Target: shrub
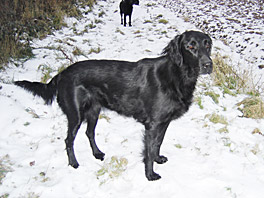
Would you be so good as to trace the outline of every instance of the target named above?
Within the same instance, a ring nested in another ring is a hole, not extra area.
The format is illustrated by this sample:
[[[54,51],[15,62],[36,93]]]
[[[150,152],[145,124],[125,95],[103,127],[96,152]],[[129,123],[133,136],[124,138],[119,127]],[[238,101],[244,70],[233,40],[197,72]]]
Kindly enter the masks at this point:
[[[42,38],[49,34],[53,33],[51,31],[57,30],[65,26],[64,21],[63,23],[64,16],[80,16],[81,12],[78,8],[78,5],[85,6],[92,6],[95,0],[45,0],[47,1],[39,0],[9,0],[7,1],[2,1],[0,8],[1,17],[0,18],[0,69],[3,69],[8,62],[23,59],[27,59],[33,57],[32,49],[30,43],[33,38]]]

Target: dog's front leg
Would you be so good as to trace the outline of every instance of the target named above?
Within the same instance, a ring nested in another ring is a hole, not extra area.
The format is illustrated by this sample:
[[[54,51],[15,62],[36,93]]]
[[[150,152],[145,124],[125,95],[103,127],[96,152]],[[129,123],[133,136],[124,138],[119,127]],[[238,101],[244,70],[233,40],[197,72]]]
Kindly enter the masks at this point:
[[[147,129],[145,133],[144,146],[144,158],[145,170],[145,174],[148,180],[151,181],[157,180],[161,178],[162,177],[158,174],[154,172],[153,167],[154,161],[156,157],[155,154],[155,148],[156,146],[155,139],[152,133],[154,132]]]
[[[160,148],[164,138],[169,122],[165,123],[161,123],[156,125],[149,126],[145,126],[146,129],[144,142],[145,146],[144,154],[145,172],[147,179],[151,181],[160,179],[162,177],[153,171],[153,167],[154,161],[160,164],[166,163],[168,159],[164,156],[160,156]]]

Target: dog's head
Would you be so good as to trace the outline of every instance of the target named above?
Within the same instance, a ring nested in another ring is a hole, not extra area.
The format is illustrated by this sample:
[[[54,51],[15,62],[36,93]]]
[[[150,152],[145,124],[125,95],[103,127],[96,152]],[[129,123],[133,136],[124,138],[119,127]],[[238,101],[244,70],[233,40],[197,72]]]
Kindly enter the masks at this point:
[[[121,0],[124,1],[124,2],[129,4],[132,5],[139,5],[139,0]]]
[[[195,71],[200,74],[209,74],[212,72],[213,68],[213,64],[211,58],[210,59],[212,45],[212,41],[210,37],[208,35],[201,32],[195,31],[187,31],[182,34],[175,37],[163,51],[163,54],[165,54],[169,56],[171,60],[172,61],[179,66],[186,65],[191,69]]]
[[[139,5],[139,0],[132,0],[133,4],[135,5]]]

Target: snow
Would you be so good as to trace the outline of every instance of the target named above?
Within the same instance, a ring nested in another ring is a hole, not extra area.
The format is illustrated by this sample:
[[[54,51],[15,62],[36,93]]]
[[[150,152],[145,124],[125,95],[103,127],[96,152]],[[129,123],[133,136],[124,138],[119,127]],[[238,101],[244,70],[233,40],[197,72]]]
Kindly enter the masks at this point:
[[[120,25],[120,18],[118,8],[119,0],[101,0],[85,18],[79,20],[72,18],[66,18],[68,26],[41,40],[35,39],[34,44],[36,57],[26,62],[18,68],[11,65],[7,70],[0,73],[1,84],[0,96],[1,106],[0,121],[0,157],[9,155],[12,171],[7,174],[0,186],[0,195],[9,194],[8,198],[27,197],[55,198],[90,197],[134,197],[153,197],[216,198],[262,198],[264,193],[264,137],[259,134],[252,134],[253,129],[257,128],[264,132],[264,119],[255,120],[241,117],[241,113],[237,108],[236,104],[245,98],[245,95],[230,96],[222,93],[218,87],[210,87],[216,92],[220,94],[219,104],[215,104],[209,96],[201,95],[203,110],[194,102],[189,111],[181,118],[170,123],[160,152],[168,157],[169,161],[162,165],[155,164],[153,169],[163,177],[159,180],[154,182],[147,181],[144,174],[144,167],[141,154],[143,146],[142,138],[144,133],[144,127],[133,119],[121,116],[114,112],[105,110],[101,113],[110,120],[103,118],[99,120],[96,130],[96,139],[98,147],[106,154],[104,163],[93,158],[88,139],[85,134],[86,124],[81,127],[75,141],[75,153],[80,165],[79,169],[74,169],[68,165],[64,141],[67,129],[67,120],[56,102],[50,106],[46,106],[41,98],[35,97],[24,90],[13,85],[11,81],[25,79],[39,82],[43,74],[39,66],[44,65],[53,68],[52,77],[57,73],[57,69],[64,65],[70,65],[71,61],[78,61],[88,59],[114,59],[134,61],[147,57],[156,57],[173,37],[187,30],[199,30],[194,23],[186,22],[172,7],[164,7],[161,0],[153,1],[147,0],[134,7],[132,22],[133,27],[124,27]],[[213,53],[219,52],[225,54],[229,54],[235,62],[240,62],[245,69],[248,63],[247,55],[232,49],[233,44],[244,39],[231,35],[230,46],[225,45],[218,37],[213,38],[214,46]],[[118,160],[124,159],[128,162],[116,177],[111,177],[108,172],[101,176],[97,172],[106,166],[115,166],[111,162],[113,155]],[[216,113],[224,116],[229,124],[213,124],[206,115]],[[255,48],[256,64],[260,64],[263,56],[262,46]],[[77,46],[86,56],[73,56],[72,52]],[[211,85],[211,77],[201,77],[200,82]],[[224,16],[215,11],[214,15],[221,21],[226,21]],[[90,49],[100,47],[100,53],[89,53]],[[190,9],[190,2],[182,0],[180,6],[185,5]],[[263,42],[263,38],[257,36],[252,39],[259,43]],[[196,94],[202,93],[203,87],[198,84]],[[158,23],[160,17],[167,20],[168,24]],[[261,76],[263,72],[254,66],[253,70]],[[226,127],[229,133],[220,133],[218,130]],[[68,56],[68,60],[63,53],[56,49],[59,46]],[[106,13],[101,18],[97,15],[103,11]],[[97,26],[91,29],[88,25],[92,23]],[[263,31],[263,24],[259,24],[258,28]],[[226,28],[223,34],[231,30]],[[94,22],[101,19],[99,23]],[[247,45],[243,40],[242,44]]]

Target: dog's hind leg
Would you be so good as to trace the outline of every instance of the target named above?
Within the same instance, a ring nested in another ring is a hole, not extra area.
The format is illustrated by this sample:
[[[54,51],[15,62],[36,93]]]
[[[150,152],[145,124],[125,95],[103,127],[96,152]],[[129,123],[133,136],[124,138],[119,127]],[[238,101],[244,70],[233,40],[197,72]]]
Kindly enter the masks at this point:
[[[89,110],[85,112],[85,114],[87,121],[87,127],[86,134],[89,140],[93,153],[93,154],[95,158],[100,160],[104,160],[104,158],[105,154],[99,150],[95,141],[95,129],[98,119],[98,118],[100,111],[100,106],[94,104]]]
[[[74,147],[73,149],[74,144],[74,141],[77,134],[79,128],[81,124],[81,120],[78,118],[78,114],[72,114],[70,119],[68,116],[68,129],[67,138],[65,140],[66,145],[66,149],[68,157],[69,165],[70,165],[75,168],[78,168],[79,165],[76,159],[74,152]]]
[[[121,20],[121,25],[123,25],[123,14],[124,13],[120,12]]]
[[[131,17],[132,17],[130,13],[129,18],[129,26],[131,27],[132,26],[131,21]]]
[[[83,120],[83,114],[81,109],[82,95],[79,89],[67,83],[63,82],[60,83],[62,84],[59,88],[57,97],[58,103],[62,110],[66,115],[67,116],[68,124],[67,138],[65,140],[66,148],[69,164],[70,165],[75,168],[78,168],[79,165],[76,159],[74,152],[74,141],[81,124]]]
[[[126,16],[128,15],[124,14],[124,26],[126,26]]]

